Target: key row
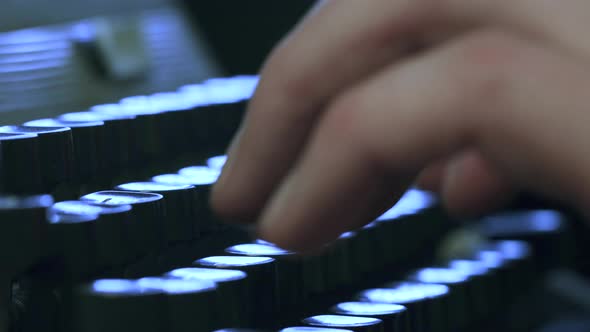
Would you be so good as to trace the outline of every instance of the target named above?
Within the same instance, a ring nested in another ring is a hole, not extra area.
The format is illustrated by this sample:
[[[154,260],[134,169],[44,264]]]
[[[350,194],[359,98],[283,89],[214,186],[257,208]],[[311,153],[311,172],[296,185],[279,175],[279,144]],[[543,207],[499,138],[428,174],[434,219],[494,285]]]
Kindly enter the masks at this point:
[[[388,270],[382,254],[373,255],[371,251],[357,253],[368,244],[358,245],[363,236],[347,234],[317,257],[302,257],[263,241],[232,246],[226,249],[222,255],[195,260],[192,265],[172,270],[150,281],[149,287],[143,279],[127,281],[158,292],[165,298],[176,296],[167,292],[168,284],[179,280],[200,282],[204,281],[213,282],[218,288],[208,288],[216,300],[209,300],[211,311],[201,315],[194,311],[186,317],[172,319],[174,309],[170,307],[174,300],[161,300],[159,312],[170,313],[159,317],[159,323],[150,323],[151,331],[158,331],[163,325],[165,330],[184,331],[207,331],[222,327],[249,327],[272,328],[291,319],[289,313],[304,313],[317,297],[337,288],[345,289],[348,284],[361,284],[376,274],[389,278],[397,273],[393,270]],[[328,328],[342,328],[355,331],[454,331],[463,329],[491,318],[539,277],[540,266],[534,254],[538,243],[515,240],[504,240],[499,242],[485,243],[469,255],[439,264],[412,270],[397,281],[378,283],[376,287],[359,292],[347,302],[339,304],[324,313],[299,321],[304,325]],[[119,289],[112,290],[115,294],[87,291],[92,286],[85,286],[76,299],[76,307],[84,308],[83,302],[93,303],[95,297],[100,298],[100,305],[91,307],[80,316],[85,318],[77,327],[79,331],[93,331],[98,321],[103,321],[105,312],[100,307],[119,299]],[[143,322],[144,315],[151,315],[148,310],[138,315],[139,304],[117,311],[126,325],[121,325],[118,320],[111,320],[107,330],[114,331],[129,329]],[[142,292],[128,294],[123,290],[124,296],[131,296],[135,301],[142,302]],[[358,256],[372,262],[369,267],[358,264]],[[564,223],[563,216],[551,211],[556,223]],[[541,213],[549,214],[549,211],[532,211],[527,216],[533,219]]]
[[[286,295],[278,283],[303,292],[305,286],[292,283],[293,279],[272,257],[256,256],[214,256],[195,261],[194,266],[172,270],[161,277],[150,277],[133,280],[99,280],[78,289],[74,300],[72,317],[76,317],[75,328],[79,331],[123,331],[139,329],[143,331],[210,331],[223,326],[257,326],[261,328],[272,328],[281,322],[276,320],[282,297]],[[405,281],[385,283],[376,288],[361,291],[349,301],[336,304],[323,314],[302,319],[299,324],[320,328],[335,328],[356,331],[456,331],[483,321],[498,311],[525,287],[531,279],[522,278],[521,272],[533,273],[530,247],[523,241],[501,241],[481,249],[470,259],[450,261],[446,267],[430,267],[419,269],[408,275]],[[301,307],[294,307],[289,310],[306,311]],[[494,261],[489,259],[488,255],[493,255]]]
[[[0,214],[3,239],[2,244],[4,254],[2,260],[7,275],[11,277],[18,275],[43,259],[58,259],[50,262],[53,266],[60,266],[62,274],[56,278],[75,279],[92,275],[111,267],[124,266],[145,255],[159,252],[173,244],[192,241],[206,235],[221,231],[224,227],[215,219],[208,206],[209,191],[219,176],[219,170],[205,166],[206,160],[202,166],[194,166],[180,169],[178,173],[155,176],[150,181],[121,184],[110,190],[87,194],[74,201],[64,201],[55,203],[50,195],[24,196],[0,196]],[[224,156],[214,157],[218,164]],[[20,248],[15,253],[13,248]]]
[[[94,106],[87,111],[63,114],[55,118],[39,119],[16,125],[0,127],[0,192],[12,194],[35,194],[56,192],[63,186],[77,186],[102,179],[112,179],[127,173],[142,170],[149,164],[166,163],[184,154],[201,155],[224,149],[238,126],[247,101],[250,97],[257,83],[257,77],[244,77],[210,80],[203,83],[184,87],[175,92],[125,98],[116,104]],[[63,190],[75,191],[68,188]]]

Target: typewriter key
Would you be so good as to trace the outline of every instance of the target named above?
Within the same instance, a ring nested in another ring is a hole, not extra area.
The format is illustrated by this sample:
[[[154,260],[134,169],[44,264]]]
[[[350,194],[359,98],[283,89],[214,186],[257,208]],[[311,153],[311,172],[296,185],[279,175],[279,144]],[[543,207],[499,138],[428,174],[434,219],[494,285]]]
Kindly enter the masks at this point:
[[[228,256],[211,256],[196,261],[192,264],[197,267],[225,269],[233,269],[245,272],[248,276],[246,283],[252,298],[256,299],[257,305],[249,307],[251,310],[250,315],[254,317],[256,326],[263,326],[270,327],[274,320],[274,316],[276,307],[275,303],[276,297],[274,288],[276,271],[275,259],[268,257]]]
[[[218,297],[216,303],[216,307],[217,317],[225,322],[230,326],[235,326],[242,327],[251,324],[252,317],[250,316],[247,308],[254,300],[249,292],[247,281],[247,273],[237,270],[229,270],[202,268],[192,268],[182,268],[171,271],[165,274],[168,277],[186,280],[205,280],[215,282],[218,287]]]
[[[300,326],[302,327],[290,327],[283,329],[280,330],[280,332],[346,332],[352,332],[352,330],[335,329],[329,328],[310,327],[306,327]]]
[[[302,323],[314,327],[347,329],[357,332],[384,332],[385,328],[382,321],[380,319],[376,318],[357,316],[329,315],[319,315],[311,317],[302,320]]]
[[[96,240],[97,260],[97,265],[102,268],[117,266],[129,261],[134,258],[132,249],[129,245],[128,240],[128,229],[130,222],[132,205],[108,205],[83,201],[66,201],[53,204],[52,211],[58,211],[63,214],[97,214],[99,217],[94,228],[94,235]]]
[[[456,327],[464,327],[473,322],[476,315],[475,309],[471,307],[469,301],[471,294],[473,285],[470,281],[470,277],[464,272],[453,269],[442,267],[429,267],[421,269],[410,275],[408,279],[417,282],[432,284],[442,284],[450,287],[449,304],[449,313],[448,311],[449,321]]]
[[[402,331],[409,332],[407,329],[407,310],[404,306],[395,304],[364,302],[342,302],[331,308],[331,312],[337,315],[356,316],[361,316],[381,319],[383,321],[384,331]]]
[[[45,254],[43,249],[45,248],[47,232],[46,211],[53,203],[53,199],[50,195],[27,196],[16,196],[0,195],[0,224],[2,228],[0,232],[2,239],[1,241],[3,248],[0,258],[6,268],[9,278],[24,271],[35,263]]]
[[[366,290],[360,293],[357,298],[360,302],[385,303],[402,305],[407,308],[406,328],[402,330],[415,331],[449,331],[447,319],[447,313],[449,290],[447,286],[442,285],[426,284],[407,282],[392,282],[384,285],[380,288]]]
[[[225,250],[226,253],[234,255],[271,257],[275,259],[277,271],[275,289],[275,293],[277,297],[276,301],[279,311],[284,312],[296,308],[306,299],[307,295],[304,286],[304,274],[302,262],[295,253],[270,245],[252,243],[250,244],[241,244],[230,247]]]
[[[72,132],[76,170],[80,178],[87,180],[92,179],[99,176],[100,172],[104,170],[103,160],[100,158],[104,144],[101,133],[104,129],[104,122],[100,121],[88,122],[72,122],[62,121],[55,119],[40,119],[24,123],[25,126],[44,127],[69,127]]]
[[[148,277],[137,280],[138,285],[144,288],[151,289],[163,292],[166,298],[166,309],[168,325],[167,331],[183,332],[206,331],[210,331],[220,326],[216,319],[214,308],[211,304],[216,300],[216,293],[217,287],[214,282],[205,280],[189,280],[155,277]]]
[[[168,331],[166,327],[166,318],[162,313],[166,312],[165,291],[142,287],[135,280],[115,279],[102,279],[78,288],[75,297],[73,306],[76,331],[83,332],[127,332],[131,331],[154,332]]]
[[[213,214],[209,205],[209,197],[212,186],[217,180],[219,173],[209,170],[201,172],[193,170],[194,171],[190,172],[186,171],[179,174],[166,174],[155,176],[151,180],[155,182],[160,183],[179,186],[184,185],[189,185],[195,187],[195,199],[192,203],[197,217],[194,219],[195,223],[193,227],[196,234],[201,233],[209,233],[218,230],[223,227],[217,220]]]
[[[128,234],[136,256],[143,255],[163,248],[165,244],[165,237],[163,220],[166,214],[162,195],[151,193],[116,191],[100,191],[83,196],[79,199],[96,204],[100,204],[112,206],[131,205],[132,207],[131,213],[132,217],[129,224]]]
[[[96,263],[97,251],[95,237],[95,228],[98,218],[98,214],[89,212],[82,214],[66,214],[52,208],[48,212],[48,220],[49,224],[48,228],[51,247],[63,265],[63,269],[66,278],[75,278],[86,277],[96,271]]]
[[[535,264],[541,270],[545,270],[549,268],[571,263],[573,255],[572,241],[568,229],[568,221],[565,215],[557,211],[549,210],[532,210],[528,211],[515,212],[496,215],[485,218],[480,225],[480,229],[483,235],[493,240],[520,240],[528,242],[533,248],[536,257]]]
[[[156,182],[132,182],[119,185],[115,188],[117,190],[150,193],[156,193],[162,195],[166,213],[165,222],[167,241],[171,243],[182,241],[187,241],[193,238],[194,231],[193,227],[195,223],[194,221],[197,217],[194,206],[197,199],[196,187],[189,185],[179,185],[167,184]]]
[[[227,160],[227,156],[225,155],[219,155],[221,156],[217,156],[209,158],[208,158],[206,162],[208,167],[212,169],[221,171],[223,168]]]
[[[35,134],[30,134],[0,133],[0,159],[2,163],[2,167],[0,167],[0,190],[5,193],[9,193],[18,195],[37,194],[46,192],[42,175],[39,152],[39,137]]]
[[[98,146],[101,150],[101,158],[104,162],[107,174],[111,178],[119,175],[130,167],[136,159],[132,157],[137,155],[135,139],[137,130],[136,125],[134,121],[135,117],[127,115],[109,115],[91,111],[81,112],[67,113],[58,117],[58,120],[70,122],[87,122],[100,121],[104,122],[104,146]]]
[[[38,138],[39,161],[42,166],[41,172],[44,183],[44,189],[48,192],[53,191],[57,185],[73,180],[74,162],[74,158],[73,141],[71,129],[67,127],[41,127],[19,126],[4,126],[0,128],[0,132],[5,133],[15,133],[36,134]]]
[[[487,267],[483,262],[473,260],[459,259],[450,261],[448,267],[464,272],[470,279],[469,291],[470,291],[469,305],[476,314],[476,318],[483,319],[490,315],[493,309],[493,304],[499,302],[495,299],[500,292],[499,281],[495,272]]]

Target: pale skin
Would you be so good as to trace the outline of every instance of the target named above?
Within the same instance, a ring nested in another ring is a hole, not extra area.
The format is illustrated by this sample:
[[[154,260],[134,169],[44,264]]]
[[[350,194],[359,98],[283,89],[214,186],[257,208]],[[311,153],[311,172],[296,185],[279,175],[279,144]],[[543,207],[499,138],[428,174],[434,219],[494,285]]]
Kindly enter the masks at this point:
[[[516,191],[525,190],[565,201],[583,212],[588,212],[590,200],[590,58],[590,2],[585,0],[328,0],[318,5],[272,53],[261,72],[261,80],[241,128],[228,151],[229,160],[212,194],[212,207],[229,222],[255,223],[259,236],[286,248],[296,250],[314,250],[335,239],[342,233],[366,224],[390,207],[409,186],[417,184],[440,193],[447,208],[456,214],[478,214],[497,208]],[[420,51],[409,52],[418,44]]]

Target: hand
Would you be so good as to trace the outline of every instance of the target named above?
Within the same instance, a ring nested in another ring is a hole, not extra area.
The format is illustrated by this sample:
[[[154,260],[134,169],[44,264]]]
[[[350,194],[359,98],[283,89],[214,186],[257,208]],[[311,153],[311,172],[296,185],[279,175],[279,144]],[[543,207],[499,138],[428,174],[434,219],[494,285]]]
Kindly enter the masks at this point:
[[[588,209],[590,176],[590,2],[583,0],[522,0],[502,1],[480,0],[335,0],[322,2],[273,53],[262,70],[259,87],[249,107],[245,121],[230,149],[228,163],[213,193],[212,205],[226,219],[248,222],[258,221],[259,236],[294,251],[313,249],[336,238],[343,232],[366,224],[392,205],[407,188],[415,182],[440,191],[448,208],[457,213],[479,213],[494,207],[516,190],[528,190],[564,200],[581,209]]]

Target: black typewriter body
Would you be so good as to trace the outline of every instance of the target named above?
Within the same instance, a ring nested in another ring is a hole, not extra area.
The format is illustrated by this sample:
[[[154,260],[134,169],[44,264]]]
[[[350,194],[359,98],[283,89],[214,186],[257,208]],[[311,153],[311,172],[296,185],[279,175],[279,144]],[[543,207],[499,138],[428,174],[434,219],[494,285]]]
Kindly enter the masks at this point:
[[[156,0],[143,2],[130,1],[124,15],[114,1],[85,7],[66,2],[76,13],[64,12],[62,19],[39,13],[40,20],[8,20],[8,13],[33,13],[9,1],[4,26],[0,25],[0,280],[0,331],[29,332],[96,332],[305,331],[436,332],[483,331],[590,331],[590,256],[588,223],[576,213],[552,204],[529,201],[467,223],[448,217],[435,194],[411,188],[394,207],[364,227],[347,232],[315,256],[302,256],[252,236],[245,228],[222,223],[208,207],[209,192],[223,168],[225,150],[238,127],[259,78],[251,75],[270,41],[262,41],[249,58],[227,64],[240,47],[228,42],[221,28],[235,20],[243,25],[249,21],[233,13],[218,14],[226,19],[199,35],[193,20],[210,22],[226,3],[211,4],[206,16],[203,3],[177,3]],[[267,17],[248,33],[257,33],[274,22]],[[260,8],[281,9],[260,0]],[[241,3],[249,15],[261,12]],[[298,13],[309,6],[309,2],[292,10]]]

